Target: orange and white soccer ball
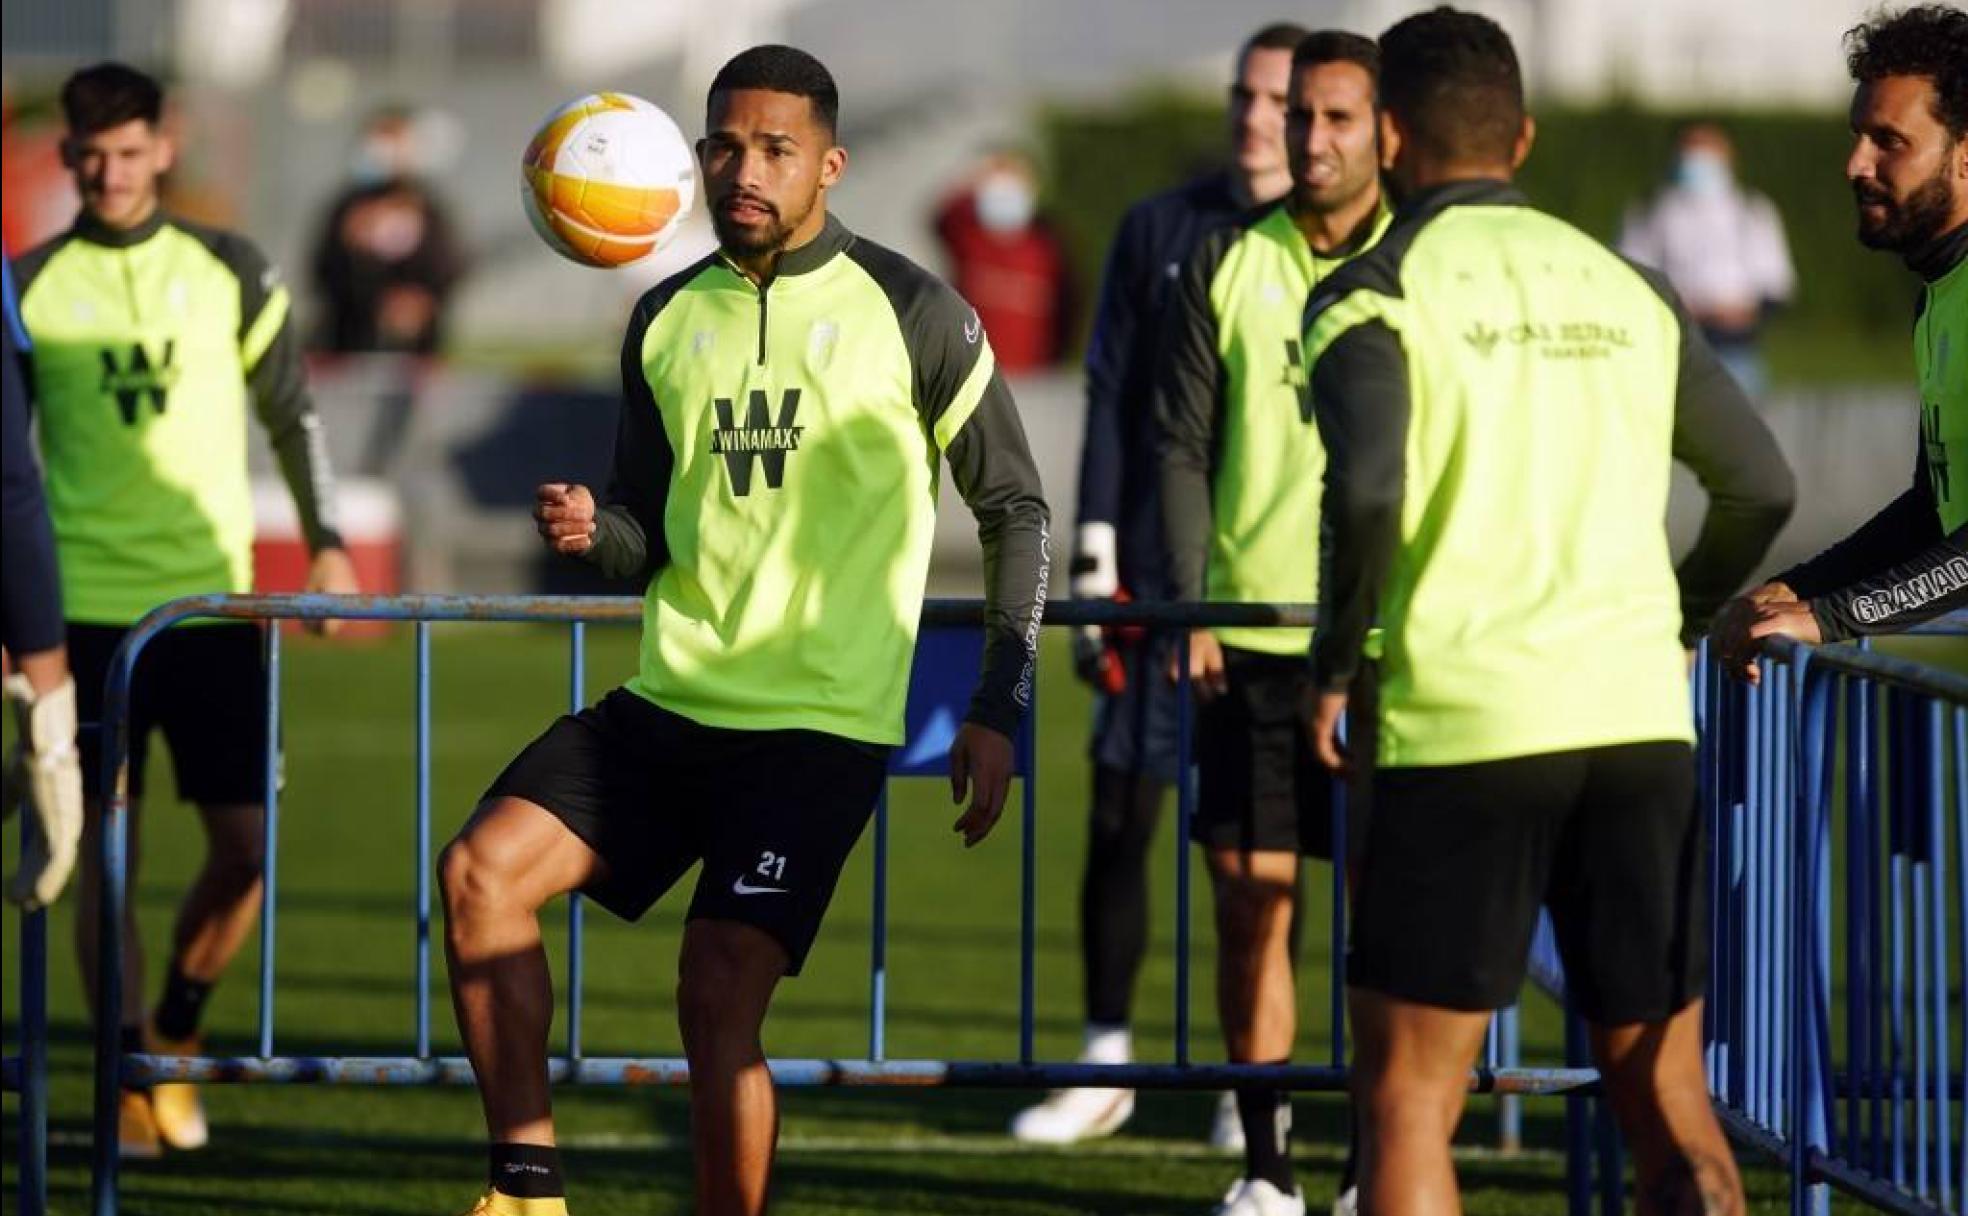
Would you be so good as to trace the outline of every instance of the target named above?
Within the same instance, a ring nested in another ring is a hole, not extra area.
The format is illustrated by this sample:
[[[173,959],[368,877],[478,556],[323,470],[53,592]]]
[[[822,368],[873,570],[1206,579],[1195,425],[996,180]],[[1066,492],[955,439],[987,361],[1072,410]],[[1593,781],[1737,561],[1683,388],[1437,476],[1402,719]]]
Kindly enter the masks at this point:
[[[522,162],[522,196],[526,213],[538,233],[557,252],[583,265],[610,268],[632,263],[659,250],[675,235],[696,200],[697,178],[693,152],[675,122],[664,111],[645,100],[624,93],[602,92],[584,97],[552,113],[529,142]]]

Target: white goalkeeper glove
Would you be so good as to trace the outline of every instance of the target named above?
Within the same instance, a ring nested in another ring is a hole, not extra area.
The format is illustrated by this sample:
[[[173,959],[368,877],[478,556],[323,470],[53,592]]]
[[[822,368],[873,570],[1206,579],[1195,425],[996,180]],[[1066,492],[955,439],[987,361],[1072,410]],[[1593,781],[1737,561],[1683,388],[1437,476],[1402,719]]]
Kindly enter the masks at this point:
[[[1112,600],[1119,591],[1116,530],[1110,522],[1087,522],[1078,526],[1073,560],[1069,569],[1071,594],[1075,600]],[[1071,634],[1075,673],[1087,683],[1100,684],[1106,644],[1102,629],[1092,624],[1074,627]]]
[[[11,814],[17,799],[27,806],[32,827],[17,870],[7,884],[7,899],[30,912],[46,907],[59,895],[75,866],[83,823],[83,795],[77,737],[76,689],[72,679],[37,697],[25,675],[16,673],[4,681],[4,698],[15,716],[18,736],[16,748],[7,763],[6,811]]]

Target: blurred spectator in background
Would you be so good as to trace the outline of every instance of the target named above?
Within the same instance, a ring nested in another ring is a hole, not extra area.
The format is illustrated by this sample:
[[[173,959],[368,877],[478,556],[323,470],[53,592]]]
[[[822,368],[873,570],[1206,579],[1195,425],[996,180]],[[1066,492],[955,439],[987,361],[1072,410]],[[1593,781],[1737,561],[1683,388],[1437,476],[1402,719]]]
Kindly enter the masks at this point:
[[[1774,309],[1788,302],[1795,291],[1795,278],[1781,218],[1768,197],[1744,189],[1735,179],[1735,152],[1728,134],[1715,122],[1698,121],[1680,129],[1670,180],[1646,203],[1628,210],[1618,241],[1619,252],[1635,261],[1664,271],[1726,367],[1754,400],[1764,393],[1766,377],[1759,348],[1762,327]]]
[[[1059,236],[1038,210],[1037,172],[1030,158],[1015,150],[993,151],[937,210],[935,228],[949,259],[951,281],[977,312],[1002,370],[1014,374],[1058,365],[1068,352],[1075,309],[1068,257]]]
[[[338,353],[388,351],[430,354],[442,343],[445,311],[453,289],[466,268],[466,260],[447,213],[420,175],[429,167],[416,115],[404,108],[381,110],[368,121],[354,159],[351,181],[331,207],[315,247],[312,264],[324,311],[315,348]]]

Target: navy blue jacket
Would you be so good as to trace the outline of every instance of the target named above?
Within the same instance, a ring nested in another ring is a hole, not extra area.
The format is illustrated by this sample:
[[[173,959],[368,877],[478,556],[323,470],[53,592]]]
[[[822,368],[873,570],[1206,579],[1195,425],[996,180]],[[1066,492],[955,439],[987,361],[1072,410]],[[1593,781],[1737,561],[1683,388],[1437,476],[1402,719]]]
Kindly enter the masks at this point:
[[[19,315],[10,261],[0,258],[0,292],[4,292],[4,359],[0,361],[0,397],[4,397],[4,432],[0,434],[0,462],[4,462],[4,484],[0,499],[0,642],[12,656],[36,653],[60,645],[64,638],[58,576],[51,525],[29,434],[29,409],[22,364],[29,343]]]
[[[1077,523],[1105,522],[1116,528],[1118,572],[1121,584],[1132,599],[1170,599],[1159,495],[1155,429],[1151,398],[1160,315],[1183,262],[1204,233],[1244,211],[1233,195],[1227,173],[1203,177],[1135,204],[1124,216],[1109,254],[1086,361],[1087,408],[1079,477]]]

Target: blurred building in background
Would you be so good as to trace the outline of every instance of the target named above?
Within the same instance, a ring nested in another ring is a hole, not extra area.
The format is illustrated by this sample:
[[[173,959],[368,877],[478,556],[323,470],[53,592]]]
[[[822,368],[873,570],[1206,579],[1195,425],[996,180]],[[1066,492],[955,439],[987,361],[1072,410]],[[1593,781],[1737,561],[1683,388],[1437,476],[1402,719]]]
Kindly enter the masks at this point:
[[[1023,135],[1042,103],[1096,101],[1160,82],[1217,90],[1237,33],[1277,17],[1375,32],[1414,6],[1404,0],[1334,0],[1285,6],[1266,0],[995,0],[987,5],[954,0],[683,0],[13,0],[1,10],[0,58],[11,97],[43,96],[78,63],[114,56],[166,70],[178,83],[183,120],[198,129],[181,185],[221,204],[290,268],[305,265],[313,220],[336,189],[359,125],[385,100],[456,120],[458,154],[437,185],[460,205],[459,225],[485,262],[458,302],[459,335],[470,343],[584,337],[642,284],[704,252],[710,238],[700,223],[661,264],[576,281],[530,238],[516,204],[518,152],[536,119],[572,94],[608,86],[638,93],[679,115],[688,131],[710,76],[730,53],[759,41],[790,40],[817,53],[842,80],[844,135],[854,157],[837,205],[859,227],[931,265],[940,259],[927,222],[939,191],[987,146]],[[1519,40],[1533,85],[1545,96],[1575,101],[1620,96],[1673,107],[1728,103],[1840,105],[1845,84],[1836,39],[1860,14],[1858,0],[1657,0],[1642,6],[1606,0],[1477,0]]]
[[[732,52],[762,41],[790,41],[816,53],[840,79],[849,170],[832,203],[849,224],[925,264],[952,270],[931,222],[945,191],[994,146],[1032,146],[1051,159],[1042,179],[1085,290],[1123,198],[1073,212],[1087,177],[1040,137],[1057,115],[1131,106],[1154,113],[1215,113],[1237,37],[1275,18],[1375,33],[1418,5],[1408,0],[991,0],[183,0],[12,0],[0,8],[0,72],[5,78],[4,229],[15,249],[53,233],[73,215],[74,199],[55,155],[54,89],[75,66],[113,56],[163,71],[173,84],[174,122],[188,137],[169,203],[186,215],[247,230],[304,287],[324,215],[344,188],[363,124],[384,105],[402,105],[437,142],[419,171],[474,258],[449,298],[444,348],[453,359],[416,380],[354,360],[320,369],[316,380],[346,467],[396,477],[410,528],[410,587],[491,589],[538,581],[531,530],[505,525],[526,506],[534,477],[599,476],[612,432],[612,368],[627,307],[649,285],[713,245],[701,208],[674,246],[648,263],[613,273],[573,269],[532,235],[519,205],[519,152],[541,117],[575,95],[608,87],[647,96],[694,132],[709,78]],[[1862,17],[1866,0],[1650,0],[1464,0],[1498,19],[1516,38],[1540,106],[1675,110],[1813,109],[1835,144],[1847,91],[1838,37]],[[1879,471],[1854,454],[1870,448],[1842,430],[1860,399],[1889,414],[1903,407],[1897,395],[1840,388],[1799,395],[1792,384],[1771,415],[1800,469],[1852,484],[1853,506],[1819,486],[1808,500],[1843,521],[1903,473],[1904,453],[1882,444]],[[1079,379],[1070,369],[1020,386],[1053,502],[1070,504],[1079,426]],[[1811,177],[1820,232],[1850,221],[1836,162]],[[1798,244],[1801,293],[1808,305],[1815,265],[1845,253],[1846,238]],[[1161,134],[1121,127],[1123,146],[1103,149],[1122,169]],[[1095,182],[1142,192],[1166,184],[1162,168],[1127,179],[1104,165]],[[1553,140],[1539,144],[1544,159],[1593,154],[1607,142]],[[1785,552],[1814,543],[1812,519],[1800,516]],[[318,333],[329,318],[318,299],[303,320]],[[1605,202],[1607,238],[1628,196]],[[950,551],[971,554],[975,543],[958,527]],[[451,513],[457,524],[417,520],[425,509]],[[1904,333],[1888,302],[1879,325]],[[1591,172],[1560,165],[1589,191]],[[1809,421],[1835,407],[1846,423]]]

